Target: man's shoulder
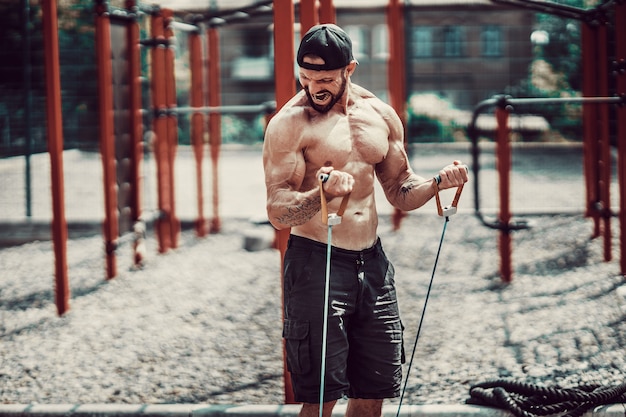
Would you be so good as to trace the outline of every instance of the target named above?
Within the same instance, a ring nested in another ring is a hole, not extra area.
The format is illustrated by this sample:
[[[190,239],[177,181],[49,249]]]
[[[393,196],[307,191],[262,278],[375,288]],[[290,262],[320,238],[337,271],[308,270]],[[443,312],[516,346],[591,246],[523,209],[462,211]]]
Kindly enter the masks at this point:
[[[367,105],[367,106],[380,115],[385,118],[392,117],[396,118],[397,114],[391,105],[390,105],[381,99],[370,91],[364,88],[357,85],[353,84],[352,90],[352,94],[356,97],[357,101]]]

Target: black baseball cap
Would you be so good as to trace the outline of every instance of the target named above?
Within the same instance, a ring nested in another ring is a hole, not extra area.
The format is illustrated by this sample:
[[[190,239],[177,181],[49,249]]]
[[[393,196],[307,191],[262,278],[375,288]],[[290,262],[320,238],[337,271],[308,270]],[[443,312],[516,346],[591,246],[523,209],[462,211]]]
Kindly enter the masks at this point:
[[[297,54],[297,62],[300,67],[312,70],[332,70],[342,68],[348,65],[354,59],[352,51],[352,44],[351,40],[345,31],[335,24],[320,24],[312,27],[305,35],[302,39]],[[304,62],[304,57],[309,54],[316,55],[324,60],[324,64],[313,64]]]

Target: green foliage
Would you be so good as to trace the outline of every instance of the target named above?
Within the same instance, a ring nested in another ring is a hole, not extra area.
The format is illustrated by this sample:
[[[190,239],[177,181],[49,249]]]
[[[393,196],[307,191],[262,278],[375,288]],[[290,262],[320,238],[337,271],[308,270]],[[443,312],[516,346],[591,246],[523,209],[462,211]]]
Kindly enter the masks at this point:
[[[419,114],[414,114],[410,111],[407,123],[407,128],[408,142],[411,143],[436,142],[442,137],[443,127],[441,122],[428,116]]]
[[[232,115],[227,115],[222,116],[222,142],[225,143],[252,144],[257,143],[263,140],[264,131],[263,122],[263,116],[259,116],[253,120],[248,120]]]
[[[44,50],[41,3],[29,1],[28,25],[25,25],[25,1],[0,2],[0,100],[11,116],[9,137],[0,144],[0,155],[24,152],[27,133],[30,132],[33,152],[46,151],[45,134],[46,119],[45,110],[46,88],[44,66]],[[98,128],[97,71],[95,63],[93,0],[71,0],[58,7],[58,23],[59,57],[61,69],[61,80],[64,139],[65,147],[93,147],[98,141]],[[27,131],[24,118],[26,105],[24,76],[29,73],[31,102],[30,111],[30,123]],[[0,130],[8,131],[7,123],[0,121]],[[25,63],[27,44],[30,59]]]

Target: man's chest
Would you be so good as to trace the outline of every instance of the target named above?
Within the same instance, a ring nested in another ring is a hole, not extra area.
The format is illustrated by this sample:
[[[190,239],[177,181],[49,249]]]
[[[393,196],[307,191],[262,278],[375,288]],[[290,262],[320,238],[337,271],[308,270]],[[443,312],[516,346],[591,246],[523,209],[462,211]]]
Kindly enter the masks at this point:
[[[367,163],[373,165],[383,160],[388,152],[389,142],[389,128],[383,119],[377,114],[372,115],[356,111],[347,115],[337,115],[320,119],[310,125],[303,134],[305,135],[305,158],[316,166],[333,166],[338,168],[353,162]]]

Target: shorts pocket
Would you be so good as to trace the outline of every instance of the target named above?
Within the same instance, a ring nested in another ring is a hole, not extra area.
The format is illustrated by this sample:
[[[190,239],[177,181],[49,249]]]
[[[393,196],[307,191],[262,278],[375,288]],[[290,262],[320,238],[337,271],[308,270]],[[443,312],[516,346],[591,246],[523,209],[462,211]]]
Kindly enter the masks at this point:
[[[309,323],[304,321],[300,321],[285,319],[283,327],[283,337],[285,340],[288,370],[295,374],[306,374],[310,369],[309,328]]]

